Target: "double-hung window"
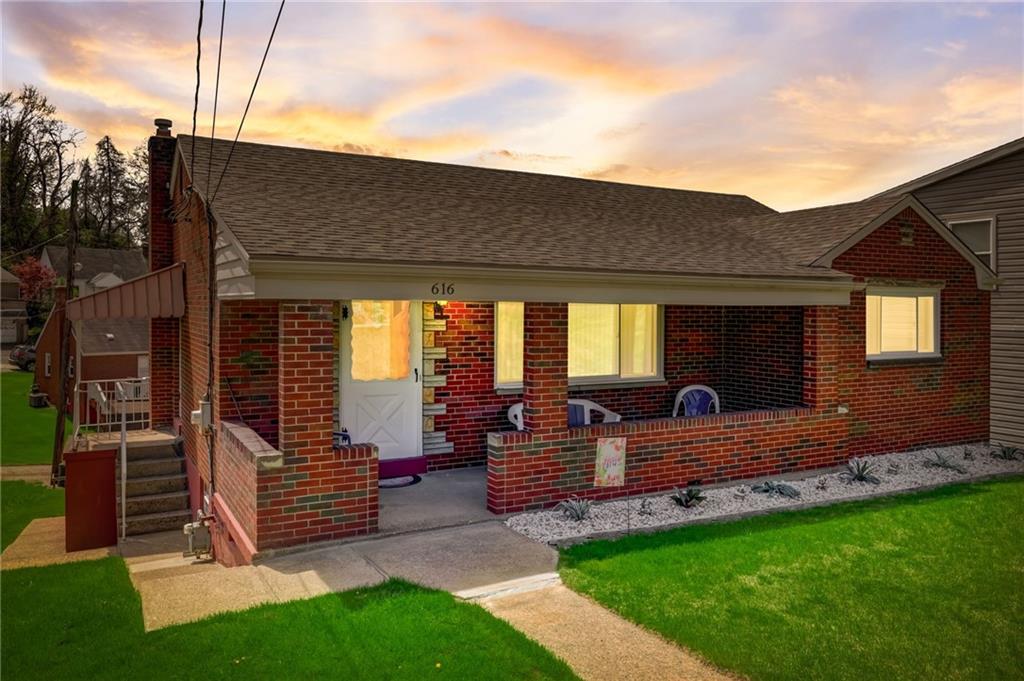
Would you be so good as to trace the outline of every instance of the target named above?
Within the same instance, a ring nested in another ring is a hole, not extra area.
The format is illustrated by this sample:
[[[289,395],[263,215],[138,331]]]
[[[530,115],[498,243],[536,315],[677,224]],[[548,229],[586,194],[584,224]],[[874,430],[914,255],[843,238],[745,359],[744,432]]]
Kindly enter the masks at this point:
[[[869,288],[866,295],[866,354],[868,359],[890,359],[936,357],[941,356],[939,332],[940,295],[936,289],[926,289]]]
[[[995,257],[995,232],[992,218],[949,221],[950,229],[987,265],[994,270],[996,266]]]
[[[630,382],[659,379],[661,375],[661,309],[654,304],[585,304],[569,303],[568,308],[568,371],[571,384]],[[500,388],[515,388],[522,385],[523,365],[523,302],[498,302],[496,306],[496,385]]]

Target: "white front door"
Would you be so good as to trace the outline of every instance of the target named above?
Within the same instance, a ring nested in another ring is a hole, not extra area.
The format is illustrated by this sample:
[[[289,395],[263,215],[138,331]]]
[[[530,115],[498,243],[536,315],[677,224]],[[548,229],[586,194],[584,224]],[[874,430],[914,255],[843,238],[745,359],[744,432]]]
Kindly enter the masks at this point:
[[[368,442],[378,445],[380,460],[421,456],[422,421],[422,388],[420,375],[422,360],[422,304],[418,301],[353,300],[342,305],[348,309],[341,319],[341,376],[340,380],[341,426],[348,431],[353,444]]]

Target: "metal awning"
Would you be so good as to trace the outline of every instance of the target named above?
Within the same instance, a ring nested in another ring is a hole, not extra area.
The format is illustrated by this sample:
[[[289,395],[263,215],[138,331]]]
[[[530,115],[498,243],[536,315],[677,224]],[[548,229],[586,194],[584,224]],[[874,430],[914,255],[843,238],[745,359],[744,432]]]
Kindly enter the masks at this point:
[[[67,303],[67,313],[70,321],[98,319],[155,318],[180,317],[184,314],[184,263],[178,263],[101,291],[74,299]]]

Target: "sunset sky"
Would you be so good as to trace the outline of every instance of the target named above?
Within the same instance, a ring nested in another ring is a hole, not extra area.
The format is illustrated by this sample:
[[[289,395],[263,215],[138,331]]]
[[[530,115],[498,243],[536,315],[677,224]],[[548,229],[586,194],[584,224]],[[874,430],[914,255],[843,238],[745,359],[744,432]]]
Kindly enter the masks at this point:
[[[1024,134],[1024,12],[1022,4],[722,4],[718,5],[390,4],[287,3],[242,139],[677,187],[747,194],[779,210],[857,199]],[[176,133],[190,132],[198,3],[2,3],[4,91],[32,82],[46,93],[66,120],[85,131],[87,146],[106,133],[127,152],[151,134],[153,117],[172,118]],[[277,9],[277,3],[228,2],[218,122],[218,136],[233,137]],[[203,77],[198,134],[209,134],[220,2],[207,2],[203,36]]]

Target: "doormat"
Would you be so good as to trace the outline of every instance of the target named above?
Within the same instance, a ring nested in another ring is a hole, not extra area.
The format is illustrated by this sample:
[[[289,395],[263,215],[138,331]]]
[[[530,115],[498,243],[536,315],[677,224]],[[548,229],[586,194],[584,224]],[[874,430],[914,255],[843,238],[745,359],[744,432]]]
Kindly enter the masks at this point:
[[[408,475],[379,480],[378,486],[385,489],[407,487],[419,483],[422,478],[418,475]]]

